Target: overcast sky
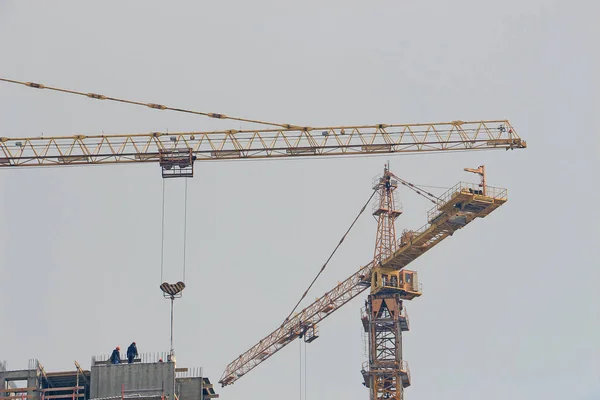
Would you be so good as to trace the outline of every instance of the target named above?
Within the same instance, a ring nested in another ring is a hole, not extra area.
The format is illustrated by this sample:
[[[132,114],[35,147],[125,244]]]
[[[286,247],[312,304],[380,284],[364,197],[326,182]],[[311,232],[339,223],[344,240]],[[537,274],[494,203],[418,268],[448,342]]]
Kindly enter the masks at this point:
[[[389,159],[393,172],[416,184],[449,187],[461,180],[477,180],[461,169],[486,164],[489,184],[508,188],[509,202],[484,220],[477,220],[414,263],[424,287],[424,295],[407,305],[412,329],[404,335],[404,355],[411,368],[413,385],[406,391],[406,399],[600,399],[599,235],[598,142],[600,6],[595,1],[511,0],[401,1],[205,2],[112,1],[0,1],[0,76],[124,98],[212,112],[312,126],[469,120],[508,118],[530,147],[526,150],[381,157],[197,163],[195,177],[188,182],[187,289],[175,306],[178,365],[202,367],[215,384],[227,364],[271,331],[286,316],[370,194],[371,180]],[[48,371],[72,369],[74,359],[88,369],[90,357],[137,340],[141,353],[169,350],[169,305],[159,292],[162,182],[158,165],[0,170],[0,357],[13,369],[26,368],[28,358],[38,358]],[[0,137],[226,129],[240,128],[240,124],[0,84]],[[321,337],[307,347],[307,399],[367,399],[359,369],[365,359],[360,314],[365,293],[321,323]],[[217,391],[223,399],[299,397],[299,345],[296,341],[233,385]],[[315,299],[372,258],[376,226],[373,217],[364,216],[307,298]],[[182,277],[183,180],[166,181],[165,280],[175,281]],[[398,221],[398,230],[423,226],[429,203],[411,192],[400,192],[405,213]]]

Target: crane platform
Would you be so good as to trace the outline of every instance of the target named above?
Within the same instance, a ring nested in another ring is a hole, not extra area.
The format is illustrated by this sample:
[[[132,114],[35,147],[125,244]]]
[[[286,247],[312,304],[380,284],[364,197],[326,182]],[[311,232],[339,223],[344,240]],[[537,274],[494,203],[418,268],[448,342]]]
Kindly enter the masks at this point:
[[[460,182],[441,196],[437,205],[427,212],[428,224],[415,231],[404,230],[397,244],[398,249],[389,257],[382,262],[383,267],[399,270],[443,240],[472,221],[476,218],[484,218],[507,201],[507,189],[487,186],[483,189],[476,184]]]
[[[409,331],[409,320],[406,309],[405,307],[402,307],[398,320],[402,331]],[[362,308],[361,320],[365,333],[368,333],[369,329],[369,318],[366,312],[365,308]]]
[[[363,376],[364,381],[363,385],[369,388],[376,382],[383,385],[390,384],[390,382],[385,382],[382,378],[386,373],[388,368],[395,368],[395,363],[393,362],[386,366],[386,368],[376,369],[371,369],[368,362],[364,362],[362,366],[361,373]],[[399,373],[399,377],[401,381],[403,388],[407,388],[411,385],[411,381],[410,370],[406,361],[402,360],[398,366]]]

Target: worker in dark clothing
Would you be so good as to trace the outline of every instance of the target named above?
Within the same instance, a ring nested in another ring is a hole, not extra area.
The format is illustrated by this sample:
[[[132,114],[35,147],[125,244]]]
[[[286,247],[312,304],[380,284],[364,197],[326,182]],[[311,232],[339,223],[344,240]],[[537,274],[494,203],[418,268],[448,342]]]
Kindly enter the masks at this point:
[[[137,347],[135,342],[131,342],[133,343],[128,347],[127,351],[127,355],[128,363],[131,364],[132,364],[134,360],[138,355]]]
[[[113,351],[111,355],[109,361],[110,359],[111,364],[120,364],[120,346],[117,346]]]

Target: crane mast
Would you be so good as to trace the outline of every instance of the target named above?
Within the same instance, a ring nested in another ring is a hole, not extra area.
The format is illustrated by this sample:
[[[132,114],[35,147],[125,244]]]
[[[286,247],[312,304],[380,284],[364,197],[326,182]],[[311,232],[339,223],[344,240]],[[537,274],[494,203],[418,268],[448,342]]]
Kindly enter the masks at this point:
[[[396,250],[396,241],[395,220],[402,212],[400,205],[394,193],[398,186],[398,181],[393,179],[393,177],[389,170],[389,165],[386,165],[382,176],[376,179],[374,183],[373,189],[377,191],[377,198],[374,205],[373,214],[377,219],[378,222],[374,258],[374,265],[378,266]]]
[[[368,361],[363,365],[362,372],[365,386],[370,388],[370,400],[389,399],[402,400],[404,388],[410,386],[410,377],[408,367],[402,356],[402,332],[408,330],[408,322],[403,307],[402,299],[411,299],[421,294],[416,272],[407,270],[397,271],[384,267],[383,262],[393,255],[397,249],[395,221],[403,213],[395,195],[398,183],[386,164],[383,175],[377,179],[374,188],[378,193],[379,201],[375,203],[373,214],[378,220],[375,251],[371,276],[371,293],[365,303],[362,319],[364,329],[368,336]]]

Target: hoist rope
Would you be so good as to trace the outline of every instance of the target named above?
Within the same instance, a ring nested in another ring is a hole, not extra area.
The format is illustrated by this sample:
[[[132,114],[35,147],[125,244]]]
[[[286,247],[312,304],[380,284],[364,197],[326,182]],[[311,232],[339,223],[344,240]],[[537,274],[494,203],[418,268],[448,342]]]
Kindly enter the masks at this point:
[[[243,122],[267,125],[280,127],[286,129],[299,128],[301,127],[295,125],[275,123],[266,121],[256,120],[238,117],[234,117],[219,113],[203,112],[167,106],[160,104],[139,102],[107,96],[95,93],[88,93],[71,90],[48,86],[39,83],[19,81],[0,77],[0,81],[27,86],[32,88],[43,89],[88,97],[89,98],[101,100],[108,100],[123,103],[148,107],[153,109],[174,111],[179,112],[206,116],[207,117],[218,119],[225,119]]]
[[[188,180],[189,179],[185,178],[184,193],[184,216],[183,239],[183,275],[182,280],[185,284],[186,272],[186,263],[187,241],[187,214],[188,192]],[[162,179],[162,202],[161,225],[161,284],[163,283],[164,275],[164,257],[165,235],[165,207],[166,203],[165,198],[165,179]]]
[[[320,270],[313,280],[294,307],[293,309],[285,319],[284,322],[285,323],[295,311],[299,305],[306,296],[316,281],[325,269],[332,258],[349,233],[372,199],[377,192],[377,189],[375,189],[367,201],[363,206],[358,214],[355,218],[350,226],[344,234],[338,243],[335,248],[321,268]]]
[[[187,233],[187,209],[188,187],[188,178],[184,178],[185,180],[185,193],[184,198],[185,196],[184,205],[184,227],[183,250],[183,281],[185,284],[186,266],[186,255]]]
[[[306,350],[307,344],[308,343],[304,342],[304,400],[306,400],[307,396],[307,359],[306,354],[307,354]]]
[[[445,190],[451,189],[450,187],[444,186],[434,186],[430,185],[414,184],[414,186],[417,186],[423,188],[444,189]]]
[[[438,202],[441,202],[441,199],[438,197],[429,192],[428,192],[413,184],[404,180],[393,174],[392,175],[393,177],[400,181],[401,184],[408,187],[410,189],[419,195],[427,199],[433,203],[438,205]],[[437,199],[435,200],[432,199]]]
[[[300,374],[299,387],[300,388],[299,393],[300,400],[302,400],[302,342],[300,339],[299,344],[299,370]]]
[[[162,197],[161,230],[161,279],[160,284],[164,283],[163,282],[164,257],[164,242],[165,220],[165,181],[166,180],[162,179]]]

